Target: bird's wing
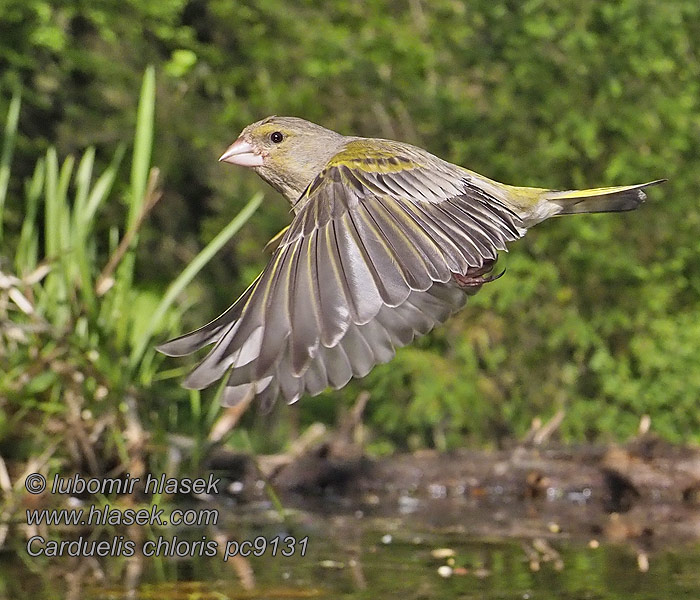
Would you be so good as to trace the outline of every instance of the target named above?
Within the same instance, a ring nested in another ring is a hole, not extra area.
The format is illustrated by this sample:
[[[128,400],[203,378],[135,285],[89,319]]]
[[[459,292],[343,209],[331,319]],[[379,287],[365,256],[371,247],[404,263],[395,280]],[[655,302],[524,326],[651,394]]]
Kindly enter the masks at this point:
[[[525,231],[518,216],[503,201],[477,184],[469,173],[433,157],[366,150],[336,155],[302,194],[299,211],[263,272],[229,310],[203,328],[162,345],[159,349],[169,355],[184,355],[213,342],[217,344],[188,377],[186,385],[200,390],[229,373],[224,402],[229,405],[253,394],[272,401],[280,394],[291,403],[304,393],[317,394],[327,387],[341,388],[352,376],[363,377],[376,364],[391,360],[396,349],[429,330],[465,304],[465,292],[453,283],[453,277],[481,267]]]

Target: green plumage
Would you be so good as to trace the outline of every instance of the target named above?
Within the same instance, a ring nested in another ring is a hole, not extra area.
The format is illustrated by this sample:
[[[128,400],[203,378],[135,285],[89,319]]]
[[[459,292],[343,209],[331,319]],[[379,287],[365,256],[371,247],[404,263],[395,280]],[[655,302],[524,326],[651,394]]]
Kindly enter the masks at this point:
[[[228,377],[223,403],[230,405],[256,397],[269,404],[279,396],[292,403],[306,393],[314,395],[328,387],[341,388],[352,377],[364,377],[374,365],[392,360],[395,350],[427,332],[463,306],[467,298],[485,284],[499,252],[541,220],[561,214],[631,210],[646,198],[642,189],[659,181],[639,185],[566,192],[504,185],[447,162],[415,146],[388,140],[346,137],[303,120],[289,117],[271,117],[247,127],[221,159],[251,167],[289,200],[296,214],[290,226],[275,238],[273,256],[264,271],[228,311],[203,328],[162,345],[159,349],[169,355],[184,355],[214,342],[215,346],[185,382],[190,387],[203,388],[224,376]]]

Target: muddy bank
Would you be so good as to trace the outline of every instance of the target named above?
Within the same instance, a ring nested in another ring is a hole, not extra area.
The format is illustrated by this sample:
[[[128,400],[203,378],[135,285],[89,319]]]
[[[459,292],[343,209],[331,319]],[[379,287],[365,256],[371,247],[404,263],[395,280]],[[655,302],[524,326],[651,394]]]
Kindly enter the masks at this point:
[[[651,436],[644,436],[624,446],[543,447],[524,444],[511,449],[492,452],[465,450],[447,454],[426,452],[371,459],[354,447],[332,441],[316,444],[296,456],[246,457],[219,450],[211,456],[208,466],[231,478],[226,491],[241,504],[266,501],[264,480],[271,484],[281,496],[285,505],[307,510],[359,512],[367,516],[396,517],[417,521],[436,530],[457,532],[479,536],[534,538],[574,538],[594,543],[598,540],[630,540],[644,548],[669,542],[688,541],[700,538],[700,453],[699,449],[673,446]]]

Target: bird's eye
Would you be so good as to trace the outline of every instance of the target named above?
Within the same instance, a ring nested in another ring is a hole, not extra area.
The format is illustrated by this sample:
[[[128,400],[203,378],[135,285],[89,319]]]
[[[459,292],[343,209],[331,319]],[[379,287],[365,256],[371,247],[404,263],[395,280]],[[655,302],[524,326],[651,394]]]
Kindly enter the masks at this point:
[[[284,138],[283,134],[278,131],[274,131],[270,136],[271,141],[276,144],[282,142]]]

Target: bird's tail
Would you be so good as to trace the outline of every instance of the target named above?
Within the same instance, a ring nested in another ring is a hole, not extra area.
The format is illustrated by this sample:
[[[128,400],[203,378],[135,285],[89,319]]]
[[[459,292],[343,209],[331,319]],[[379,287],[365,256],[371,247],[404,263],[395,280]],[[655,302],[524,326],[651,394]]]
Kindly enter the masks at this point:
[[[554,214],[563,215],[585,213],[614,212],[627,211],[635,209],[646,199],[645,188],[665,182],[665,178],[646,183],[626,186],[597,188],[582,190],[560,191],[548,191],[544,192],[544,198],[554,205],[560,208]]]

